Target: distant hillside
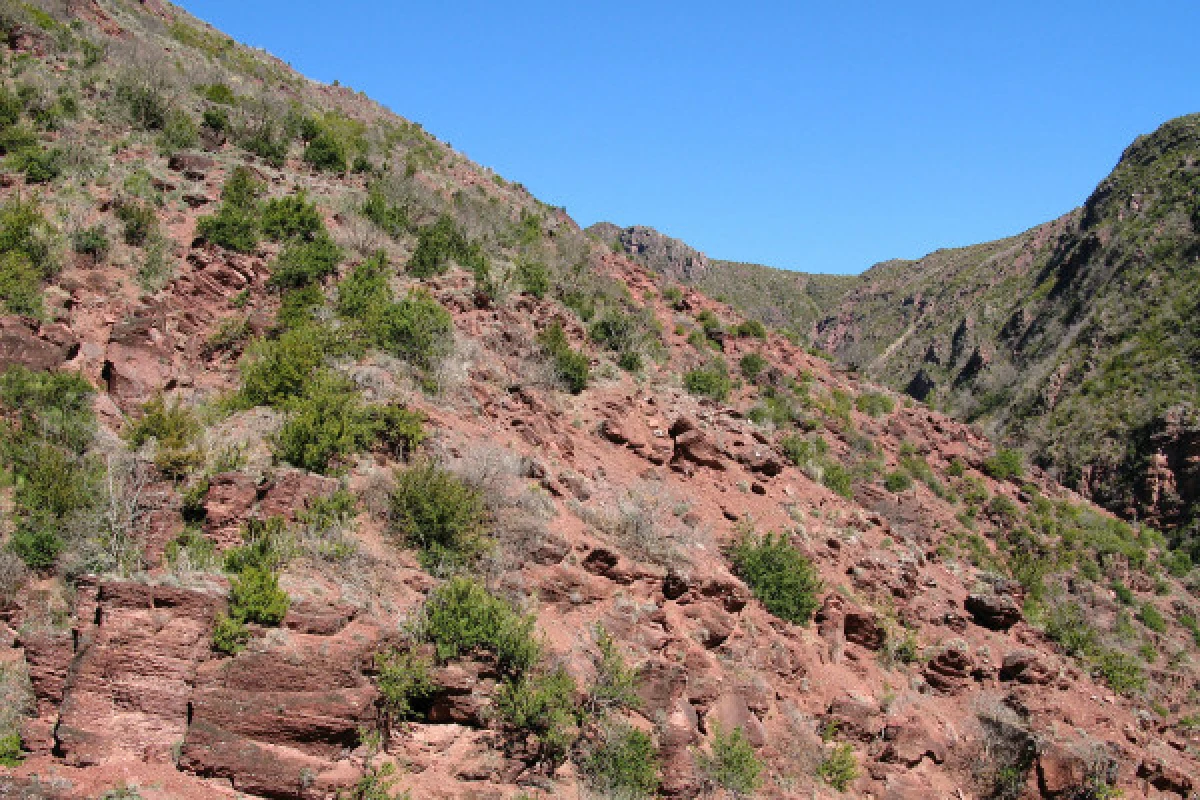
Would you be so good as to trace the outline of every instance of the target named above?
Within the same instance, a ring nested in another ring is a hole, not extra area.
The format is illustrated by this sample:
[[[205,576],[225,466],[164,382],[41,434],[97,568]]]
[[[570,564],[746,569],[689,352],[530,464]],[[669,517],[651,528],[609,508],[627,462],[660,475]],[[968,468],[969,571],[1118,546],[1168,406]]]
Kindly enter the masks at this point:
[[[1200,367],[1200,200],[1200,114],[1169,121],[1151,135],[1139,137],[1080,209],[1014,237],[961,249],[937,251],[920,260],[887,262],[873,267],[818,326],[818,342],[865,373],[989,428],[1027,450],[1064,481],[1127,516],[1146,518],[1181,532],[1194,523],[1200,486],[1200,417],[1195,406]]]
[[[614,248],[631,256],[654,272],[671,280],[694,287],[711,297],[730,304],[748,316],[776,328],[801,334],[806,338],[814,326],[858,280],[856,276],[826,275],[797,272],[756,264],[712,259],[685,243],[646,226],[621,227],[602,221],[584,231]]]

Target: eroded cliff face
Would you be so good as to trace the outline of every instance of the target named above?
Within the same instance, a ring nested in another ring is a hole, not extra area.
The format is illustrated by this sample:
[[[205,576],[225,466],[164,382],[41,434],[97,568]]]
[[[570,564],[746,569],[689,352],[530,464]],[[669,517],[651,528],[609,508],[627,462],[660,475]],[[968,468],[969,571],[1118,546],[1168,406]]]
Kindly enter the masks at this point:
[[[1,722],[19,733],[20,758],[0,769],[0,791],[19,797],[170,797],[368,798],[385,783],[414,797],[588,797],[601,790],[588,751],[612,725],[647,734],[660,795],[684,798],[722,790],[721,775],[707,764],[720,732],[740,731],[761,768],[760,797],[838,796],[829,765],[842,758],[846,794],[863,797],[1092,797],[1119,787],[1127,798],[1185,798],[1197,790],[1195,586],[1172,577],[1161,541],[1102,512],[1037,468],[995,480],[994,447],[980,431],[837,369],[780,336],[732,335],[742,315],[690,288],[666,301],[667,282],[627,256],[585,241],[571,221],[504,181],[425,138],[391,146],[387,157],[415,168],[365,173],[314,170],[297,140],[280,163],[253,157],[231,139],[211,138],[172,158],[122,120],[88,116],[80,123],[99,142],[124,141],[112,163],[163,192],[154,216],[170,243],[166,279],[139,289],[142,250],[116,242],[104,258],[69,256],[45,292],[43,318],[0,317],[2,363],[86,377],[97,429],[89,451],[103,467],[101,514],[61,526],[67,548],[56,563],[4,576],[0,601]],[[348,448],[320,474],[287,463],[278,433],[297,408],[231,402],[264,347],[300,322],[355,336],[340,307],[355,274],[383,249],[383,281],[398,298],[417,288],[449,314],[448,350],[434,377],[375,344],[320,352],[320,367],[349,382],[361,403],[421,414],[427,439],[399,449],[390,429]],[[531,614],[546,673],[568,676],[566,750],[548,759],[548,731],[502,710],[513,678],[497,654],[480,645],[445,656],[414,631],[457,568],[506,604]],[[197,219],[215,212],[236,167],[250,164],[269,198],[309,196],[344,257],[299,297],[280,287],[282,245],[265,240],[241,254],[198,237]],[[479,493],[486,546],[467,569],[432,561],[397,530],[394,492],[403,475],[429,462]],[[820,580],[810,613],[793,623],[772,614],[730,554],[734,544],[770,531],[810,562]],[[149,23],[199,25],[167,5],[83,4],[87,36],[130,37],[182,59],[188,44]],[[232,564],[255,546],[289,602],[277,621],[247,622],[241,648],[221,646],[241,576]],[[492,273],[455,263],[419,278],[411,265],[442,212],[487,253]],[[161,438],[135,448],[129,431],[163,397],[191,412],[198,456]],[[289,82],[296,98],[369,125],[400,123],[346,90]],[[1151,502],[1178,491],[1192,425],[1186,415],[1164,431]],[[631,672],[633,698],[603,709],[591,693],[604,671],[605,636]],[[387,658],[399,653],[430,665],[405,714],[397,714]],[[13,38],[31,63],[60,76],[75,52],[35,34]],[[115,224],[114,184],[83,175],[89,198],[80,228]],[[575,394],[559,381],[548,330],[588,362],[590,380]],[[384,178],[420,224],[387,229],[394,217],[360,211]],[[554,286],[488,283],[541,257]],[[700,368],[719,384],[718,362],[743,376],[707,397],[687,392]],[[215,78],[274,94],[277,84],[218,71]],[[6,548],[14,537],[16,489],[4,489]],[[22,175],[5,175],[2,202],[31,191]],[[63,182],[40,188],[48,205],[74,196]],[[5,406],[6,437],[21,410]]]

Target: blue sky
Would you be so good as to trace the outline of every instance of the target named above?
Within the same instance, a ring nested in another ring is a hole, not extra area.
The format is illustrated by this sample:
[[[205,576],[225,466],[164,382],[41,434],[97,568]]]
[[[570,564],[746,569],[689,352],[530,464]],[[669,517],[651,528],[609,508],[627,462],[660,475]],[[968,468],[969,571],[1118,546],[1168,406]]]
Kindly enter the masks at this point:
[[[1015,233],[1079,206],[1131,140],[1174,116],[1200,111],[1200,62],[1194,54],[1200,2],[1120,2],[819,2],[425,2],[269,0],[183,0],[180,5],[243,42],[267,49],[312,78],[360,89],[474,159],[527,186],[545,202],[564,206],[583,226],[599,220],[652,225],[714,256],[817,272],[857,272],[887,257],[910,257]]]

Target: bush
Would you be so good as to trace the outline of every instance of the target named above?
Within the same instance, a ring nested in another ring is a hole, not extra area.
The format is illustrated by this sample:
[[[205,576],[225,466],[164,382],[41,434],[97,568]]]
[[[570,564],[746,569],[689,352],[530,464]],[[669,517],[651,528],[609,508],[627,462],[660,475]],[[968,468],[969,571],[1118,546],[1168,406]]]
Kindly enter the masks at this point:
[[[538,760],[554,765],[562,763],[577,735],[576,729],[579,721],[575,682],[563,667],[543,673],[526,673],[501,685],[496,698],[496,708],[500,719],[507,725],[518,730],[534,734],[538,743]]]
[[[401,206],[392,204],[384,187],[377,183],[373,183],[368,190],[368,196],[361,210],[363,216],[391,237],[396,238],[408,232],[412,226],[407,211]]]
[[[6,312],[36,317],[40,317],[43,311],[41,282],[41,276],[38,271],[24,254],[16,252],[0,254],[0,299]]]
[[[347,153],[344,144],[330,133],[322,132],[309,142],[303,154],[304,161],[321,171],[339,173],[344,173],[347,169]]]
[[[747,381],[754,382],[762,371],[768,367],[769,363],[765,357],[756,352],[744,354],[739,362],[739,368],[742,375]]]
[[[1103,648],[1094,656],[1095,668],[1112,689],[1126,696],[1146,689],[1146,677],[1140,664],[1135,657],[1114,649]]]
[[[518,259],[516,266],[516,280],[522,291],[538,299],[542,299],[549,293],[551,286],[549,273],[545,265],[540,262],[523,259]]]
[[[515,679],[524,675],[538,663],[542,654],[542,644],[535,634],[535,618],[531,615],[521,614],[506,602],[494,596],[476,582],[466,577],[454,577],[431,592],[425,604],[418,634],[420,639],[433,645],[439,661],[444,662],[480,651],[491,653],[504,676]]]
[[[222,204],[216,213],[200,218],[197,223],[197,234],[207,241],[227,249],[247,254],[257,248],[259,239],[259,211],[257,199],[264,189],[247,168],[239,165],[229,176],[222,190]]]
[[[282,622],[290,605],[290,597],[278,586],[278,576],[273,572],[257,567],[252,566],[246,568],[231,581],[230,598],[231,617],[241,622],[253,622],[264,625],[275,626]]]
[[[49,183],[60,177],[63,171],[64,152],[57,148],[49,149],[38,146],[20,148],[7,157],[7,166],[14,171],[23,173],[27,183],[36,184]]]
[[[911,475],[905,471],[897,470],[888,473],[885,477],[885,488],[889,491],[896,493],[907,491],[912,487],[913,483]]]
[[[825,465],[822,474],[822,483],[832,491],[848,499],[853,497],[853,474],[839,463],[832,462]]]
[[[427,437],[425,426],[427,419],[423,412],[410,410],[400,406],[391,405],[380,407],[374,407],[369,410],[375,439],[384,451],[398,458],[408,458],[417,450]]]
[[[215,651],[229,655],[235,655],[244,649],[249,640],[249,631],[242,620],[222,614],[217,617],[214,625],[212,641],[212,646]]]
[[[377,683],[385,710],[391,719],[402,720],[410,718],[415,712],[414,704],[418,704],[431,696],[437,687],[431,677],[431,663],[414,650],[391,649],[375,656],[375,664],[378,674]]]
[[[1147,602],[1141,605],[1138,616],[1140,621],[1150,630],[1156,633],[1164,633],[1167,628],[1166,621],[1162,615],[1155,606]]]
[[[721,361],[716,361],[707,366],[694,369],[686,373],[683,380],[685,389],[691,394],[706,397],[721,403],[727,399],[732,388],[732,384],[725,364]]]
[[[571,348],[561,324],[556,321],[538,335],[538,341],[553,360],[557,377],[571,394],[579,394],[586,388],[590,380],[590,362],[586,354]]]
[[[985,461],[983,467],[984,473],[997,480],[1008,480],[1021,477],[1024,472],[1023,460],[1020,452],[1013,449],[1000,449],[996,454]]]
[[[891,414],[895,408],[894,400],[886,394],[875,392],[867,392],[858,395],[855,402],[857,410],[874,418]]]
[[[199,140],[199,132],[195,122],[189,114],[181,110],[176,109],[169,112],[158,138],[159,149],[165,154],[169,154],[195,147]]]
[[[77,254],[92,256],[97,262],[101,262],[106,258],[111,246],[107,232],[103,225],[95,225],[72,233],[71,242],[72,248]]]
[[[301,396],[290,401],[285,406],[288,412],[285,422],[273,439],[273,453],[279,459],[303,469],[324,474],[348,455],[361,451],[370,445],[376,432],[376,420],[360,403],[358,394],[353,384],[328,372],[321,372],[309,383]]]
[[[202,426],[195,413],[177,398],[169,404],[160,393],[143,406],[141,418],[129,425],[125,435],[132,446],[139,449],[152,439],[156,442],[155,466],[169,477],[180,478],[203,461],[203,454],[197,445],[197,441],[202,431]]]
[[[585,752],[580,766],[588,783],[594,789],[610,797],[635,799],[655,796],[660,782],[660,764],[652,738],[644,732],[624,723],[613,725],[604,730],[600,739]]]
[[[397,475],[396,487],[391,497],[390,531],[407,545],[419,549],[422,563],[429,569],[455,568],[469,565],[485,552],[490,543],[486,535],[486,504],[480,492],[466,485],[456,476],[432,462],[425,461],[413,465]]]
[[[755,338],[765,340],[767,337],[767,329],[763,323],[757,320],[745,320],[734,328],[734,333],[741,338]]]
[[[453,346],[453,317],[431,294],[421,288],[410,291],[404,299],[397,303],[386,304],[380,308],[374,320],[374,340],[382,349],[422,370],[432,370],[450,353]]]
[[[290,289],[300,288],[319,283],[326,277],[337,272],[337,267],[343,256],[341,249],[327,234],[322,233],[311,241],[297,240],[290,241],[279,254],[271,265],[271,275],[268,285]]]
[[[324,221],[314,202],[309,201],[305,193],[302,192],[288,196],[268,199],[263,205],[261,216],[261,227],[264,235],[275,241],[297,238],[312,241],[325,233]]]
[[[285,330],[276,340],[258,340],[250,345],[240,366],[242,383],[237,399],[238,405],[247,408],[261,405],[282,406],[291,398],[302,396],[331,349],[329,335],[323,329],[310,325]]]
[[[15,768],[20,766],[24,757],[22,753],[21,739],[19,733],[13,733],[0,736],[0,766],[11,768]]]
[[[475,267],[484,257],[481,247],[476,243],[472,243],[460,232],[451,216],[442,214],[436,222],[419,230],[416,248],[407,266],[408,272],[415,277],[424,279],[443,274],[448,270],[450,261],[456,261],[459,265],[470,269]]]
[[[620,652],[614,639],[603,627],[598,627],[596,633],[598,653],[594,661],[596,676],[588,691],[588,706],[592,712],[605,712],[617,709],[637,709],[641,703],[637,690],[638,679],[636,671],[628,666]]]
[[[845,792],[849,787],[860,775],[859,767],[852,746],[848,743],[844,743],[833,748],[824,758],[817,768],[817,775],[827,784],[840,792]]]
[[[7,256],[13,254],[23,256],[41,278],[50,277],[55,271],[52,255],[51,239],[53,231],[36,199],[25,200],[15,197],[0,206],[0,254]]]
[[[126,244],[139,247],[144,245],[157,228],[157,216],[153,208],[146,204],[135,200],[124,200],[117,205],[116,216],[123,224],[122,236]]]
[[[380,251],[355,266],[351,272],[339,282],[337,288],[336,309],[338,314],[345,318],[365,322],[377,314],[380,309],[392,301],[392,295],[388,282],[389,271],[386,253]]]
[[[760,539],[751,535],[744,536],[733,546],[731,554],[736,572],[749,586],[755,596],[769,612],[781,618],[805,626],[818,606],[817,596],[822,586],[818,573],[811,563],[782,536],[769,533]]]
[[[763,766],[742,728],[737,727],[727,734],[717,722],[714,726],[711,753],[698,752],[698,762],[709,781],[736,796],[747,796],[753,793],[761,786]]]

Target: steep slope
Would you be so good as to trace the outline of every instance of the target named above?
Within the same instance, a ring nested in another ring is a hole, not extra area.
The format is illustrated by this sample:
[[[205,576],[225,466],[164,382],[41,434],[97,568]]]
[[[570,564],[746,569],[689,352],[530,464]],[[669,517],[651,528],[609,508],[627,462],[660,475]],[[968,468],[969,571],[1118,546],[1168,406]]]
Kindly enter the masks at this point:
[[[856,276],[829,275],[794,272],[757,264],[711,259],[685,243],[646,226],[619,227],[611,223],[603,222],[588,227],[585,232],[633,258],[654,272],[673,282],[695,287],[709,296],[730,304],[750,318],[784,331],[790,331],[807,340],[815,323],[834,308],[838,299],[857,282]]]
[[[1200,475],[1195,401],[1198,374],[1196,323],[1200,216],[1200,115],[1176,119],[1134,142],[1080,210],[1015,237],[962,249],[936,252],[916,262],[890,262],[873,267],[819,328],[818,342],[867,374],[975,421],[1020,445],[1061,480],[1125,516],[1143,518],[1171,530],[1178,541],[1193,543]]]
[[[1151,530],[1121,522],[991,446],[978,430],[862,382],[693,289],[682,289],[583,235],[569,218],[345,87],[318,86],[158,0],[47,3],[0,5],[4,60],[0,139],[6,151],[0,193],[0,431],[5,477],[0,496],[0,795],[35,798],[698,797],[1087,797],[1184,798],[1197,791],[1197,582]]]

